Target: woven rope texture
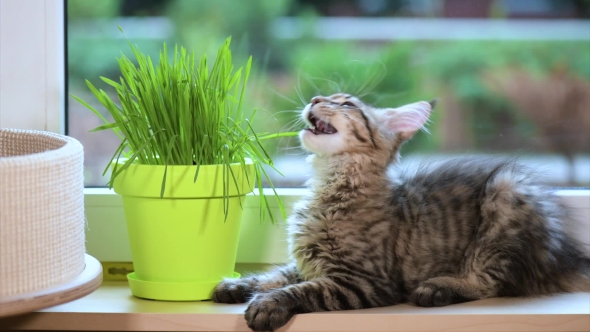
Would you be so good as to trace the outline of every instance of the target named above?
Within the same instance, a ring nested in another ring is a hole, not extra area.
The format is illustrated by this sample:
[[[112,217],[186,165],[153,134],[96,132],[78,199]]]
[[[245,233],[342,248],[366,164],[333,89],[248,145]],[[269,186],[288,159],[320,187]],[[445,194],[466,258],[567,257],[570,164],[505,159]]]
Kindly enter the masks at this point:
[[[11,297],[65,284],[80,274],[84,268],[85,238],[84,230],[85,224],[84,211],[83,146],[73,138],[48,132],[8,129],[0,129],[0,297]]]

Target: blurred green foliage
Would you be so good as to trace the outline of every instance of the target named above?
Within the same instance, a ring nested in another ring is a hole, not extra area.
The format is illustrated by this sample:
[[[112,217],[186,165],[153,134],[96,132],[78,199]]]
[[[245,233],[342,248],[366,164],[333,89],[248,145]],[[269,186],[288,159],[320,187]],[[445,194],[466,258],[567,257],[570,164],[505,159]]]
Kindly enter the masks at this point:
[[[176,37],[179,43],[190,49],[203,53],[210,53],[216,50],[218,45],[230,35],[234,38],[236,56],[248,57],[245,55],[251,55],[256,59],[260,60],[264,58],[272,38],[269,26],[272,20],[276,17],[284,15],[292,0],[263,0],[251,1],[217,0],[215,1],[172,1],[164,13],[173,21],[176,28]],[[278,53],[274,58],[279,58]]]
[[[575,42],[539,41],[404,41],[387,43],[319,40],[309,34],[317,17],[308,7],[302,7],[298,14],[306,21],[301,39],[279,40],[273,37],[271,24],[274,19],[292,11],[294,0],[237,1],[233,0],[199,1],[169,0],[160,14],[169,18],[174,28],[173,34],[165,38],[168,44],[178,43],[198,54],[210,54],[216,45],[231,35],[234,42],[233,53],[238,57],[255,56],[249,88],[249,107],[261,107],[277,118],[256,124],[267,130],[269,126],[285,127],[290,125],[311,97],[341,91],[361,95],[366,102],[381,107],[394,107],[416,101],[451,96],[466,110],[464,126],[469,127],[475,138],[470,150],[488,150],[502,133],[506,131],[505,124],[510,122],[517,138],[522,138],[523,142],[536,131],[533,125],[507,100],[490,89],[485,83],[482,76],[489,72],[500,72],[516,68],[524,69],[534,76],[542,79],[558,67],[563,68],[571,75],[590,81],[590,44],[586,41]],[[94,84],[100,75],[111,77],[116,75],[117,64],[115,60],[126,47],[125,40],[112,38],[105,32],[102,38],[85,38],[83,34],[70,31],[69,52],[70,89],[83,88],[83,79],[90,79]],[[112,18],[118,15],[118,0],[101,1],[69,0],[69,23],[81,24],[90,18]],[[432,135],[419,135],[405,147],[405,153],[435,151],[441,148],[439,136],[441,119],[445,116],[445,101],[441,99],[430,128]],[[163,39],[132,39],[146,54],[157,54]],[[114,33],[117,29],[114,23],[110,28]],[[297,142],[292,140],[286,143],[295,146]],[[515,146],[505,146],[506,151]]]
[[[119,8],[120,0],[102,0],[98,1],[76,0],[67,0],[68,18],[82,19],[86,18],[105,17],[116,17],[119,13]]]
[[[497,120],[503,118],[505,122],[511,123],[520,138],[524,140],[535,131],[531,123],[520,114],[516,107],[485,84],[484,75],[491,72],[509,71],[513,69],[523,69],[538,80],[547,77],[558,68],[565,69],[568,75],[590,80],[590,46],[587,42],[537,41],[463,41],[461,42],[433,42],[428,52],[427,67],[431,69],[430,75],[438,84],[439,89],[443,88],[451,93],[469,112],[470,127],[475,131],[475,143],[474,150],[485,150],[506,128],[501,127]],[[506,146],[507,151],[515,146]]]

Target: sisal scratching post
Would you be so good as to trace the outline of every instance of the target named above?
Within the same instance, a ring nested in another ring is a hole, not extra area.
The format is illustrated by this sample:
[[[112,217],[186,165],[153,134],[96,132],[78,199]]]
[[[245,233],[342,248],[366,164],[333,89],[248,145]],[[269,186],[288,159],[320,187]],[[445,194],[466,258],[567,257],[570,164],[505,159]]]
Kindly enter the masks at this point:
[[[69,289],[68,285],[78,280],[87,271],[89,256],[85,254],[85,221],[84,210],[83,147],[78,141],[70,137],[47,132],[10,129],[0,129],[0,317],[38,309],[63,302],[68,296],[52,301],[46,296]],[[92,267],[100,269],[100,264],[91,263]]]

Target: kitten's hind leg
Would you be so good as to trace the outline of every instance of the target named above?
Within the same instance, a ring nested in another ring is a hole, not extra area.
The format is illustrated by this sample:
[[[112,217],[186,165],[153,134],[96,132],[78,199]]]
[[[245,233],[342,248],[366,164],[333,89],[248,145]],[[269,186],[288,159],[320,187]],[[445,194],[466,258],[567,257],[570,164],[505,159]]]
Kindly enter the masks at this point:
[[[446,277],[437,277],[429,279],[421,283],[415,291],[411,295],[409,301],[419,306],[427,307],[438,306],[442,306],[476,300],[492,296],[496,293],[496,288],[494,283],[487,283],[483,282],[478,278],[474,276],[466,278]]]
[[[273,289],[283,287],[290,284],[301,282],[295,263],[287,265],[278,267],[268,272],[249,276],[238,279],[225,279],[216,286],[213,295],[213,301],[219,303],[245,303],[257,292],[264,292]]]

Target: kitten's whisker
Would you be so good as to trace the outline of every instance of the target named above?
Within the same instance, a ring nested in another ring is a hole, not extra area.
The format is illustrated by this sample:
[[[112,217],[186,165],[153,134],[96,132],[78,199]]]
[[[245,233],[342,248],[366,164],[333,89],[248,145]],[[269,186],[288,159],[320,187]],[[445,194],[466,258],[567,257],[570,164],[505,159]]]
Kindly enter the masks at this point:
[[[299,120],[295,120],[285,124],[284,128],[286,128],[286,131],[295,131],[296,129],[300,130],[306,127],[306,125],[303,121]]]
[[[301,89],[301,79],[303,62],[302,65],[299,67],[297,77],[297,85],[295,88],[297,94],[302,104],[303,105],[307,105],[308,103],[302,94]],[[305,62],[307,59],[307,58],[303,61]]]
[[[336,87],[336,91],[334,92],[342,92],[342,91],[339,84],[336,82],[332,80],[324,78],[317,77],[313,78],[313,79],[326,82],[330,85],[334,85]],[[321,89],[314,83],[309,82],[314,85],[312,86],[317,89],[315,90],[321,91]],[[323,93],[318,93],[321,94]],[[326,94],[328,94],[327,92]]]
[[[310,86],[311,86],[315,89],[315,93],[316,95],[320,95],[323,94],[321,90],[313,81],[314,78],[311,75],[307,74],[306,75],[306,80]]]
[[[301,113],[302,110],[284,110],[282,111],[278,111],[274,113],[276,115],[286,113],[293,113],[297,114]]]
[[[307,103],[304,98],[304,97],[301,92],[299,88],[296,87],[295,89],[299,98],[303,106],[307,105]]]
[[[269,90],[273,93],[279,97],[295,105],[299,105],[297,102],[281,93],[272,88],[273,87],[268,86],[265,88]]]
[[[304,126],[306,125],[305,121],[299,117],[297,117],[291,120],[292,121],[287,122],[287,124],[292,125],[292,124]]]
[[[380,68],[375,68],[372,73],[369,77],[367,81],[362,85],[357,93],[361,98],[368,92],[374,90],[377,85],[385,78],[387,73],[387,69],[385,65],[382,61],[377,61],[381,64]]]

